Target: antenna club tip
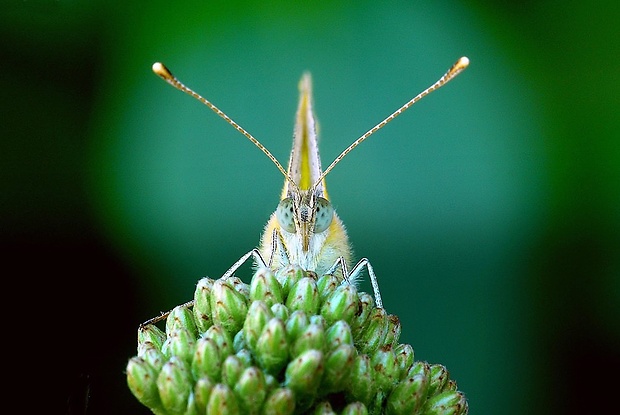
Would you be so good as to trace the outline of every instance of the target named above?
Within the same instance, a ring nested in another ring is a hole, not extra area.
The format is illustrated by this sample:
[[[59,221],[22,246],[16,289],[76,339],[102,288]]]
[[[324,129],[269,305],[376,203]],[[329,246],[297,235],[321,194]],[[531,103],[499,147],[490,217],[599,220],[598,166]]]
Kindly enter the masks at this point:
[[[156,62],[152,65],[152,69],[155,74],[159,76],[165,80],[169,80],[173,78],[173,77],[170,71],[160,62]]]
[[[468,57],[464,56],[463,56],[456,62],[455,67],[461,70],[466,68],[469,65],[470,61]]]

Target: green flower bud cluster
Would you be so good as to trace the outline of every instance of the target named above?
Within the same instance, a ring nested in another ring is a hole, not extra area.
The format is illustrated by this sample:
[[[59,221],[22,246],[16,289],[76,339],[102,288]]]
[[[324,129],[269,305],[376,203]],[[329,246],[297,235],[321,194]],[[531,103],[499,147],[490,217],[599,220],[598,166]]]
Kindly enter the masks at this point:
[[[129,360],[126,371],[128,386],[137,399],[157,415],[216,415],[234,414],[279,415],[302,414],[398,414],[451,415],[468,414],[468,403],[444,366],[415,360],[412,346],[398,343],[401,327],[398,318],[375,306],[371,296],[330,275],[320,276],[290,265],[275,272],[265,268],[257,270],[249,286],[236,277],[215,280],[203,277],[197,284],[192,307],[178,306],[168,314],[164,331],[151,323],[139,328],[137,355]]]

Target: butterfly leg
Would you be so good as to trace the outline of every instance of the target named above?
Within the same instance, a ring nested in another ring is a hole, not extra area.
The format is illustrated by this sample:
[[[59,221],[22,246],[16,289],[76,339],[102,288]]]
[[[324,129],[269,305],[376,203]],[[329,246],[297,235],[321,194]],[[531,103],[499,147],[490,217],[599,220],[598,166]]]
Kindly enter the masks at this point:
[[[229,268],[222,276],[223,279],[231,277],[237,270],[243,264],[252,256],[256,262],[259,267],[267,267],[267,263],[265,261],[262,257],[258,249],[255,248],[250,251],[244,255]],[[272,260],[270,257],[270,264]]]
[[[250,251],[244,255],[237,261],[223,274],[221,278],[228,278],[232,276],[237,270],[240,267],[252,256],[256,262],[259,266],[266,267],[267,265],[257,249],[255,248]],[[165,312],[161,312],[159,316],[150,319],[139,325],[139,330],[148,325],[155,324],[167,318],[172,310]],[[192,300],[181,305],[181,307],[186,308],[192,307],[194,305],[194,301]]]
[[[352,268],[350,272],[347,269],[346,262],[343,257],[339,257],[332,266],[326,273],[332,275],[339,267],[341,268],[344,281],[350,284],[354,282],[360,275],[363,268],[367,268],[375,299],[376,306],[379,308],[383,308],[378,282],[373,268],[367,258],[360,259],[356,265]]]
[[[289,265],[290,261],[289,257],[284,245],[282,234],[275,229],[274,229],[273,233],[272,242],[272,250],[269,265],[271,269],[273,261],[276,254],[277,250],[280,258],[279,263],[280,267]]]
[[[366,267],[368,271],[370,281],[373,289],[375,300],[376,306],[379,308],[383,308],[379,287],[375,273],[373,268],[367,258],[361,258],[351,271],[349,275],[349,280],[355,280],[359,276],[361,272],[363,267]]]

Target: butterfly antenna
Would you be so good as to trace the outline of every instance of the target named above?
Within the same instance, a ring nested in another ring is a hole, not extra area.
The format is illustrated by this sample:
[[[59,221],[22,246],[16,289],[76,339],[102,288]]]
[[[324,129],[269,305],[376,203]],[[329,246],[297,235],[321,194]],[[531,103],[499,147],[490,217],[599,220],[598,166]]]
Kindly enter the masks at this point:
[[[369,137],[425,96],[438,89],[450,81],[465,69],[466,69],[469,64],[469,59],[466,57],[461,57],[443,76],[432,85],[417,95],[368,131],[356,140],[339,155],[334,160],[323,172],[312,187],[316,187],[335,166],[352,150]]]
[[[157,62],[152,65],[153,72],[173,87],[193,97],[208,107],[238,131],[240,132],[266,155],[271,160],[290,183],[296,188],[298,188],[294,181],[280,163],[263,144],[259,141],[246,130],[238,124],[212,103],[179,81],[164,64]]]

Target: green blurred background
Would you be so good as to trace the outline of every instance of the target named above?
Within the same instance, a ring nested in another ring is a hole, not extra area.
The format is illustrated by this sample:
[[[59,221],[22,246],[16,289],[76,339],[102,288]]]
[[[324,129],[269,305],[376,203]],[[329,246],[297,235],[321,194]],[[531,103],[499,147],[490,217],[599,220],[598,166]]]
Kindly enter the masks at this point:
[[[417,359],[444,364],[469,398],[471,414],[542,414],[595,413],[611,405],[607,377],[620,371],[620,77],[618,69],[620,2],[534,1],[471,1],[250,2],[246,1],[178,2],[152,1],[141,5],[98,1],[9,1],[0,5],[0,30],[2,142],[0,238],[7,265],[6,285],[23,282],[24,286],[5,290],[24,311],[37,313],[22,341],[54,345],[53,357],[44,359],[45,377],[21,372],[53,397],[45,403],[48,412],[73,414],[148,413],[130,393],[125,384],[124,365],[135,353],[137,324],[192,297],[195,282],[204,275],[216,277],[257,243],[265,222],[277,203],[283,179],[271,162],[237,132],[197,102],[166,85],[151,72],[151,63],[161,60],[188,85],[204,95],[263,142],[283,164],[288,160],[297,98],[297,82],[303,71],[312,71],[324,167],[351,142],[436,79],[461,55],[470,57],[471,67],[446,87],[429,96],[351,153],[327,178],[330,195],[348,230],[357,257],[369,257],[378,276],[387,311],[401,317],[402,341],[413,345]]]

